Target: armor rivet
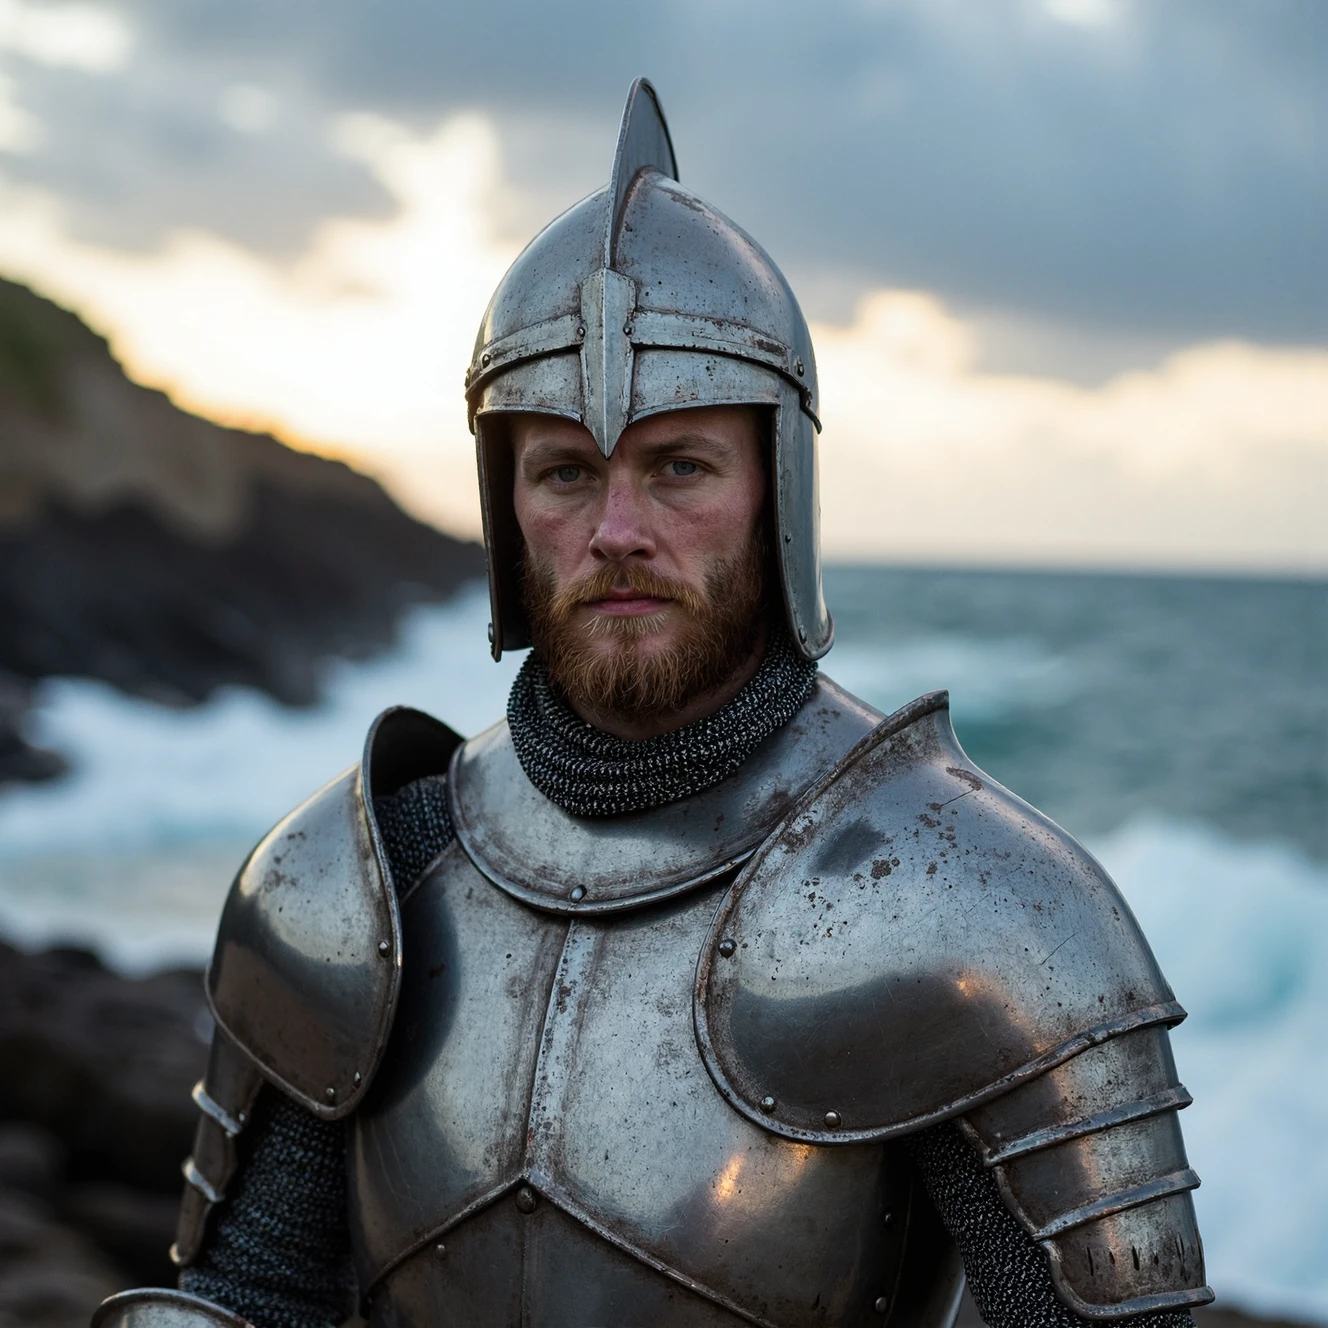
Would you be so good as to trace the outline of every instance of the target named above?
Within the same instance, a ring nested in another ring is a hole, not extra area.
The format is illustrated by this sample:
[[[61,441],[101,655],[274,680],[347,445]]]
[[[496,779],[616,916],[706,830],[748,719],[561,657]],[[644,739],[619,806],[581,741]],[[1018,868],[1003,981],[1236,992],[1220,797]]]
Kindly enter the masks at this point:
[[[727,958],[733,955],[736,949],[736,942],[731,938],[725,938],[720,943],[718,947],[718,951],[720,955]]]
[[[535,1209],[538,1200],[533,1190],[523,1185],[516,1194],[516,1207],[524,1214],[531,1214]]]
[[[887,1296],[880,1296],[874,1303],[873,1308],[876,1313],[881,1314],[885,1314],[889,1307],[889,1301]]]
[[[325,1097],[330,1102],[334,1102],[336,1099],[336,1089],[333,1087],[328,1087],[325,1091]]]
[[[390,940],[384,939],[378,943],[378,950],[381,955],[385,955],[389,954],[391,947]]]
[[[356,1071],[353,1076],[353,1082],[355,1086],[359,1086],[362,1082],[362,1076],[360,1072]]]
[[[791,543],[793,538],[791,533],[785,533],[784,538],[784,542],[787,544]]]
[[[841,1118],[838,1112],[832,1110],[825,1113],[824,1122],[827,1128],[836,1129],[841,1125]]]
[[[488,366],[491,360],[491,357],[489,353],[484,353],[481,358],[481,362],[482,366]]]
[[[766,1096],[761,1099],[759,1104],[760,1108],[764,1113],[769,1114],[775,1110],[777,1104],[775,1099],[771,1096]]]
[[[584,324],[577,326],[576,333],[576,338],[579,340],[583,340],[586,335],[586,329]]]
[[[487,627],[487,635],[489,644],[492,645],[494,641],[494,628],[492,622],[490,622]]]
[[[624,323],[623,330],[624,334],[629,337],[632,335],[633,329],[633,324],[629,321]]]
[[[803,376],[805,369],[804,363],[802,359],[797,359],[795,366],[795,371],[798,376]]]
[[[447,1252],[445,1244],[439,1242],[435,1247],[435,1252],[441,1257],[445,1257]]]
[[[578,903],[585,897],[586,892],[583,886],[578,885],[572,888],[569,895],[571,902]]]

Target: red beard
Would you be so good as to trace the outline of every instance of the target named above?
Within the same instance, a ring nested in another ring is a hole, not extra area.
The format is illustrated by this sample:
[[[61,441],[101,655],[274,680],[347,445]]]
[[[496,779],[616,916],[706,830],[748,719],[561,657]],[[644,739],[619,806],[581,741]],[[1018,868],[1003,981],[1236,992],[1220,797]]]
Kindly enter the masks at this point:
[[[534,647],[545,663],[552,681],[574,706],[626,720],[658,719],[677,712],[696,696],[720,687],[750,658],[765,623],[766,558],[763,539],[756,538],[744,554],[717,564],[707,575],[703,592],[637,564],[608,565],[558,591],[552,570],[526,551],[523,561],[523,593]],[[604,599],[625,581],[640,596],[671,601],[669,612],[684,615],[683,629],[665,649],[650,641],[663,627],[663,613],[635,616],[598,615],[589,621],[573,619],[579,606]]]

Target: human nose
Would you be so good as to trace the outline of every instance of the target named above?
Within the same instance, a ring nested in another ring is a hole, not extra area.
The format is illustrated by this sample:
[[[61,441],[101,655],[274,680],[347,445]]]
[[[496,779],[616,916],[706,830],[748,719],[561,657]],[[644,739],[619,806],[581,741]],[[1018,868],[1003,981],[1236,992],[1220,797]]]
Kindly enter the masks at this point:
[[[591,551],[598,558],[611,562],[621,562],[633,556],[648,558],[655,556],[656,549],[646,512],[646,498],[629,476],[611,476],[605,490],[603,506],[591,544]]]

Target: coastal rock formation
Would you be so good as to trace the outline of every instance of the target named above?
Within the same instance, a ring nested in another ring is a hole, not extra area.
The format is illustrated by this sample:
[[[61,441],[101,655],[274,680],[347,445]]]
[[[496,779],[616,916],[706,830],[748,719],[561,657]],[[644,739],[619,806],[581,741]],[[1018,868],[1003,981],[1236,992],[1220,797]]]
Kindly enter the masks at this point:
[[[110,973],[90,954],[68,950],[28,956],[0,943],[0,1327],[70,1328],[85,1324],[92,1307],[107,1295],[132,1284],[173,1282],[168,1255],[181,1183],[179,1166],[193,1139],[194,1110],[188,1094],[203,1068],[211,1026],[198,973],[165,973],[137,981]]]
[[[374,481],[342,464],[290,449],[268,436],[225,428],[180,410],[162,394],[130,382],[103,341],[75,316],[19,285],[0,281],[0,781],[58,775],[63,762],[24,743],[20,727],[35,681],[55,675],[99,678],[131,693],[177,704],[198,702],[226,683],[253,686],[293,705],[316,699],[319,661],[333,655],[364,656],[390,643],[401,612],[409,604],[442,599],[483,571],[482,551],[408,517]]]

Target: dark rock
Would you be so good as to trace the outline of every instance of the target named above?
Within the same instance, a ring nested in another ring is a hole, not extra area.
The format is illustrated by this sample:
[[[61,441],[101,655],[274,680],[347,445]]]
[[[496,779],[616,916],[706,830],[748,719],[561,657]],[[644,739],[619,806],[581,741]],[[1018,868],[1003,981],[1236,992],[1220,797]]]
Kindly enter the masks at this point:
[[[43,1126],[21,1121],[0,1121],[0,1189],[19,1191],[48,1202],[54,1201],[62,1188],[67,1153],[59,1139]]]
[[[112,1257],[135,1285],[173,1285],[176,1274],[168,1253],[174,1239],[179,1207],[179,1193],[157,1194],[124,1185],[106,1183],[73,1187],[65,1196],[59,1210],[61,1219]]]
[[[181,1187],[180,1163],[189,1149],[196,1117],[188,1092],[202,1072],[206,1050],[198,1034],[207,1027],[199,973],[166,973],[141,981],[118,977],[87,952],[64,949],[30,956],[0,944],[0,1119],[0,1182],[0,1328],[21,1324],[47,1328],[84,1328],[94,1307],[107,1295],[131,1285],[173,1285],[175,1275],[169,1259]]]
[[[130,505],[88,516],[51,503],[39,524],[20,534],[0,535],[0,617],[8,626],[0,645],[0,666],[28,679],[57,675],[92,677],[162,702],[184,704],[205,700],[219,686],[237,684],[258,688],[289,704],[308,704],[317,699],[320,663],[332,655],[364,656],[391,643],[401,612],[413,602],[445,598],[466,578],[483,572],[480,556],[457,556],[446,537],[403,516],[379,490],[374,503],[346,503],[324,495],[294,496],[261,484],[253,491],[251,517],[233,539],[222,545],[196,543],[165,530],[151,513]]]
[[[31,745],[23,735],[23,721],[32,701],[33,683],[0,669],[0,785],[14,781],[35,782],[53,778],[65,772],[68,764],[57,754]]]
[[[92,955],[68,950],[28,956],[0,944],[0,1118],[34,1121],[59,1137],[68,1152],[71,1177],[80,1181],[115,1181],[164,1194],[179,1194],[181,1161],[190,1149],[195,1118],[189,1091],[203,1072],[206,1050],[197,1032],[207,1024],[199,974],[166,972],[144,980],[127,980],[105,970]]]
[[[445,599],[465,581],[484,574],[481,548],[447,536],[405,514],[374,481],[337,462],[287,448],[271,437],[219,426],[176,408],[165,396],[126,379],[104,343],[74,316],[20,286],[0,280],[0,733],[0,780],[51,777],[63,768],[59,757],[28,746],[21,727],[33,682],[53,675],[101,679],[131,693],[179,704],[197,703],[225,684],[251,685],[293,705],[316,700],[322,662],[332,656],[364,656],[391,644],[401,614],[410,604]]]
[[[0,1189],[0,1328],[86,1328],[91,1312],[102,1299],[127,1286],[124,1274],[89,1240],[59,1223],[49,1207],[19,1191]]]

